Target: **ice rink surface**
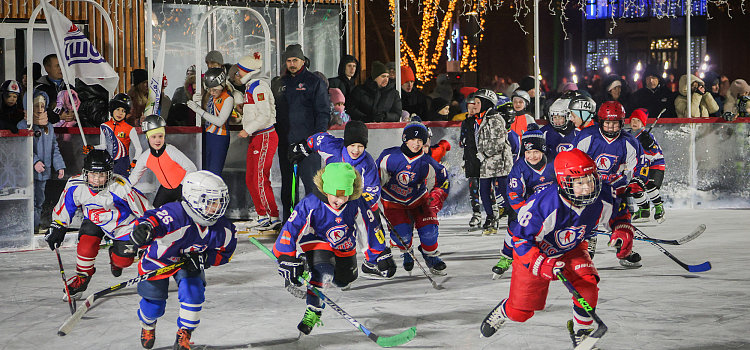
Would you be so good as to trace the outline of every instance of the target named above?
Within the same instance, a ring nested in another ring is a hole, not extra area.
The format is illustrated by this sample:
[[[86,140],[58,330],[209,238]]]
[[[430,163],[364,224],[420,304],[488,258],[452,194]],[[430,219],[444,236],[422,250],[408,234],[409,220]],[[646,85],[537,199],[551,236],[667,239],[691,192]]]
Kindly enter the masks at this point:
[[[684,236],[704,222],[707,226],[705,234],[682,246],[663,246],[672,254],[688,264],[712,263],[714,269],[699,274],[689,273],[646,242],[636,241],[635,248],[643,257],[643,268],[632,270],[621,268],[613,250],[606,246],[607,238],[600,235],[595,263],[602,278],[597,313],[610,329],[597,345],[603,349],[679,349],[683,350],[750,349],[750,233],[750,212],[743,210],[668,210],[666,222],[658,226],[654,221],[636,225],[652,237],[674,239]],[[479,325],[488,312],[508,294],[511,273],[493,282],[491,268],[498,260],[504,234],[483,237],[479,232],[467,232],[468,216],[441,220],[439,247],[449,275],[433,278],[446,289],[435,291],[416,266],[413,278],[401,269],[401,258],[396,258],[399,269],[393,280],[370,280],[360,277],[347,292],[332,287],[327,294],[347,312],[379,336],[394,335],[412,326],[417,326],[416,338],[402,347],[409,349],[573,349],[565,324],[572,316],[572,297],[559,281],[552,282],[546,308],[524,323],[507,323],[491,338],[479,338]],[[330,308],[325,308],[322,320],[325,325],[298,340],[296,326],[305,311],[304,301],[293,297],[286,290],[273,262],[248,241],[247,236],[240,236],[236,253],[229,264],[207,270],[208,285],[200,325],[193,334],[194,349],[374,349],[379,347]],[[97,302],[68,336],[60,337],[55,333],[70,314],[67,303],[62,301],[62,284],[55,255],[47,249],[37,251],[0,254],[0,349],[142,349],[139,342],[140,326],[136,313],[140,298],[133,287],[113,293]],[[179,308],[176,287],[172,285],[166,313],[158,322],[155,349],[170,349],[175,339],[177,312]],[[84,296],[137,276],[136,268],[127,268],[121,278],[111,277],[106,250],[100,250],[96,265],[97,271]],[[75,248],[61,249],[68,278],[74,274]],[[272,241],[261,240],[270,248]]]

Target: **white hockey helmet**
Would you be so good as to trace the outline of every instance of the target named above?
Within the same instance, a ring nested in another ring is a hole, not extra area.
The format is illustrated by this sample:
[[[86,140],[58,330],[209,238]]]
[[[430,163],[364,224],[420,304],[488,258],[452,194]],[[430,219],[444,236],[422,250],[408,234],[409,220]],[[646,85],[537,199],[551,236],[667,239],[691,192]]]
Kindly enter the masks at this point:
[[[570,111],[569,106],[570,100],[561,98],[555,101],[549,108],[549,115],[548,120],[554,129],[558,130],[565,129],[566,125],[568,121]],[[563,122],[559,123],[559,119],[557,124],[554,117],[561,117]]]
[[[206,170],[203,170],[186,174],[182,182],[182,199],[181,204],[191,218],[197,223],[203,226],[211,226],[215,224],[219,218],[223,216],[227,209],[229,201],[228,187],[220,177]]]

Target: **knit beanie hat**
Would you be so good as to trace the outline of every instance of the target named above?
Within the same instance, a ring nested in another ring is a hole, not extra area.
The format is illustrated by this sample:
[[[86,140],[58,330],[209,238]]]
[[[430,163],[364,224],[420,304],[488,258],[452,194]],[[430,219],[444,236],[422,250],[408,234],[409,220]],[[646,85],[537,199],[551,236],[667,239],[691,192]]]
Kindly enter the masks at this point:
[[[606,91],[608,92],[615,88],[615,87],[622,86],[622,84],[620,80],[615,80],[608,86]]]
[[[534,90],[535,86],[535,81],[533,77],[531,76],[524,76],[526,77],[522,78],[519,84],[519,89],[526,91]]]
[[[647,122],[648,114],[649,114],[647,109],[643,108],[638,108],[631,114],[631,118],[635,118],[641,121],[641,123],[645,126]]]
[[[323,183],[323,191],[327,194],[338,196],[350,196],[353,192],[353,187],[356,176],[356,170],[348,163],[341,162],[337,163],[331,163],[326,166],[321,176]]]
[[[148,74],[146,70],[144,69],[136,69],[132,71],[131,76],[131,80],[133,85],[138,85],[148,79]]]
[[[374,61],[372,64],[371,72],[371,76],[373,80],[379,76],[385,73],[388,73],[386,66],[382,63],[378,61]]]
[[[459,91],[464,97],[464,98],[468,99],[470,94],[474,93],[474,92],[478,91],[478,88],[474,87],[462,87]]]
[[[44,107],[46,110],[49,104],[49,96],[43,91],[38,89],[34,89],[33,94],[32,100],[32,104],[38,103],[36,102],[42,100],[40,99],[44,99],[45,107]],[[26,95],[24,95],[23,100],[23,106],[24,110],[28,110],[27,101]]]
[[[409,140],[416,138],[421,139],[425,144],[429,136],[429,132],[426,126],[420,122],[412,121],[407,124],[403,130],[402,137],[402,142],[406,142]]]
[[[219,51],[213,50],[208,53],[205,57],[205,62],[207,63],[211,62],[215,62],[221,65],[225,64],[224,63],[223,56]]]
[[[288,45],[284,53],[283,57],[284,61],[285,61],[290,58],[297,58],[301,60],[305,60],[305,57],[302,50],[301,46],[298,44],[291,44],[293,45]]]
[[[245,72],[260,70],[262,66],[262,61],[260,52],[256,52],[251,55],[245,56],[242,58],[240,60],[237,64],[238,69],[240,69]]]
[[[529,124],[527,131],[523,133],[521,142],[524,151],[537,150],[541,152],[546,153],[547,148],[544,134],[539,130],[538,124]]]
[[[344,134],[344,146],[347,147],[352,144],[357,143],[361,143],[366,149],[368,142],[368,129],[364,122],[355,120],[353,120],[346,123]]]
[[[329,89],[330,99],[333,104],[340,103],[345,103],[345,97],[341,90],[337,88],[331,88]]]
[[[401,82],[402,84],[407,82],[414,81],[415,81],[415,76],[411,68],[407,66],[402,66],[400,67],[401,73]]]

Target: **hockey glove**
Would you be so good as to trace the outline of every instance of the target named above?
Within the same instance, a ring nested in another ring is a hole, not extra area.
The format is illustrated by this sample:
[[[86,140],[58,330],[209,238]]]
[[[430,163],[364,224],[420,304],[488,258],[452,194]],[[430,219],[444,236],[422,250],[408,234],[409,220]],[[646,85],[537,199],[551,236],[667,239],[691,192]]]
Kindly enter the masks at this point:
[[[634,229],[632,225],[628,223],[623,223],[615,226],[608,244],[610,246],[617,248],[617,258],[622,259],[628,257],[631,253],[633,245]]]
[[[293,284],[297,286],[302,286],[302,284],[299,280],[299,277],[304,273],[304,268],[302,260],[296,257],[291,256],[287,255],[282,255],[278,257],[279,268],[278,266],[278,273],[288,282]]]
[[[644,130],[638,137],[638,139],[645,150],[651,149],[655,144],[654,140],[648,132]]]
[[[90,145],[87,145],[83,146],[83,153],[84,155],[87,154],[94,149],[94,147]]]
[[[642,179],[636,176],[630,182],[627,186],[626,190],[624,191],[628,194],[634,194],[639,193],[644,191],[645,185],[645,184]]]
[[[199,272],[203,269],[207,269],[207,252],[191,252],[183,255],[184,260],[185,258],[185,263],[183,267],[187,272],[192,273]]]
[[[728,111],[726,112],[725,112],[721,115],[723,119],[727,120],[725,121],[731,121],[729,122],[736,120],[736,119],[738,115]]]
[[[133,231],[130,235],[130,241],[137,247],[141,247],[151,242],[154,238],[153,227],[147,220],[138,224],[134,227]]]
[[[60,247],[66,235],[67,227],[64,227],[61,223],[57,221],[53,221],[51,224],[47,234],[46,233],[45,238],[51,250],[55,250],[56,248]]]
[[[442,208],[445,200],[448,194],[441,188],[434,188],[430,193],[428,198],[428,202],[427,204],[431,211],[435,213],[439,212]]]
[[[202,110],[199,105],[195,102],[191,100],[188,100],[186,104],[188,108],[190,108],[192,111],[197,113],[198,112],[201,110]]]
[[[303,160],[314,151],[308,146],[306,140],[295,144],[292,144],[289,150],[287,155],[288,159],[292,164],[297,164]]]
[[[394,276],[397,268],[390,249],[391,248],[387,247],[377,256],[376,261],[378,269],[383,277],[390,278]]]
[[[556,275],[564,269],[565,263],[557,258],[550,258],[540,252],[537,252],[535,257],[531,260],[531,264],[529,264],[529,268],[530,272],[536,276],[543,278],[547,280],[555,280],[557,279]]]

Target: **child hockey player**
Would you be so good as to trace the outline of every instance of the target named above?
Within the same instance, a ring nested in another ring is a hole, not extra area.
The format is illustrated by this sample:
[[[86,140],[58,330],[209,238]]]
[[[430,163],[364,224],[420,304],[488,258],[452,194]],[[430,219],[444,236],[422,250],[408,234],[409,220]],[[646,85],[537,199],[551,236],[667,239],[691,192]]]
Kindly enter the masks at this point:
[[[391,239],[403,252],[404,268],[407,272],[412,270],[414,263],[411,256],[406,250],[410,249],[412,244],[412,224],[416,227],[421,243],[419,248],[432,274],[445,275],[446,264],[439,258],[438,243],[438,226],[437,213],[441,210],[448,193],[450,184],[445,168],[433,159],[423,154],[423,146],[428,137],[428,129],[420,122],[409,122],[403,130],[401,146],[385,149],[376,162],[380,170],[383,203],[385,216],[392,224],[396,232],[391,232]],[[405,247],[397,235],[404,241]]]
[[[256,52],[251,56],[244,56],[237,65],[240,81],[245,87],[242,103],[243,116],[242,121],[243,127],[238,136],[243,138],[249,137],[246,158],[246,185],[252,198],[254,206],[259,218],[255,228],[261,230],[271,229],[277,231],[280,227],[279,212],[271,186],[270,175],[270,170],[273,164],[273,157],[278,147],[278,135],[275,130],[276,116],[275,101],[270,87],[267,82],[257,78],[263,63],[260,54]]]
[[[298,279],[304,271],[302,259],[297,257],[297,243],[305,254],[308,268],[311,273],[310,284],[324,290],[332,284],[341,287],[347,286],[357,278],[357,264],[356,253],[357,227],[367,236],[369,248],[365,253],[365,261],[362,266],[363,272],[389,279],[395,274],[396,268],[390,248],[386,247],[383,232],[368,205],[361,196],[362,192],[362,177],[350,164],[341,162],[329,164],[318,172],[314,178],[315,190],[300,201],[285,224],[272,250],[279,262],[278,272],[289,283],[301,285]],[[306,314],[298,325],[299,331],[308,335],[315,325],[322,325],[320,319],[324,305],[322,300],[308,290]]]
[[[113,99],[109,101],[109,110],[111,118],[100,126],[101,130],[99,148],[108,150],[114,161],[114,173],[127,178],[128,173],[142,153],[142,148],[135,128],[124,121],[130,112],[132,107],[132,100],[126,93],[119,93]],[[129,152],[131,142],[135,149],[132,163],[130,159]]]
[[[129,235],[132,229],[131,223],[151,207],[144,195],[131,186],[125,178],[113,173],[113,160],[106,150],[93,150],[85,156],[82,174],[70,178],[60,198],[53,211],[52,224],[45,238],[52,250],[58,248],[63,241],[67,230],[77,210],[81,209],[84,217],[78,235],[76,275],[68,280],[68,287],[71,297],[79,298],[86,289],[96,269],[94,265],[101,241],[105,235],[114,242],[109,249],[110,265],[112,276],[119,277],[123,269],[131,265],[137,252],[129,243]]]
[[[502,188],[513,164],[513,158],[510,145],[508,141],[508,133],[503,115],[493,108],[498,102],[497,94],[490,90],[482,89],[474,93],[475,104],[481,104],[480,114],[476,117],[483,119],[483,121],[477,130],[477,156],[481,164],[480,169],[480,195],[486,214],[486,218],[483,228],[483,235],[490,235],[496,233],[499,221],[505,214],[505,188]],[[494,201],[497,206],[497,215],[493,207]]]
[[[438,162],[442,164],[442,159],[446,154],[447,152],[451,150],[451,146],[449,142],[445,140],[440,140],[436,145],[431,145],[432,131],[428,127],[429,135],[427,141],[423,147],[423,152],[430,156]]]
[[[196,171],[197,169],[193,162],[175,147],[165,142],[165,120],[157,115],[150,115],[143,120],[142,131],[146,134],[149,145],[150,151],[142,153],[138,160],[129,177],[130,182],[134,187],[148,168],[154,173],[160,184],[153,203],[156,208],[166,203],[180,200],[181,194],[181,183],[185,175]]]
[[[665,167],[665,161],[662,150],[652,134],[645,129],[646,122],[648,117],[648,110],[643,108],[638,108],[632,113],[630,123],[632,130],[632,134],[641,144],[643,148],[645,156],[648,161],[648,181],[646,184],[645,191],[638,192],[633,196],[640,209],[633,215],[633,220],[642,219],[648,219],[650,215],[649,204],[649,199],[654,205],[654,218],[661,224],[664,220],[664,212],[663,203],[660,193],[660,188],[664,177]]]
[[[534,123],[522,137],[522,146],[524,150],[524,160],[517,161],[511,169],[507,182],[508,200],[512,210],[509,214],[509,222],[512,223],[517,220],[517,212],[526,204],[526,200],[533,194],[542,190],[553,183],[555,178],[553,165],[549,163],[549,159],[546,155],[547,149],[546,141],[543,134]],[[513,243],[509,228],[504,240],[501,258],[492,269],[494,274],[493,279],[499,278],[506,271],[510,268],[513,257],[512,251]]]
[[[200,314],[205,297],[206,283],[204,269],[229,263],[235,250],[237,242],[235,226],[224,216],[229,202],[228,188],[221,178],[205,170],[186,174],[182,186],[182,200],[166,204],[158,208],[146,211],[136,222],[130,238],[132,245],[146,249],[138,265],[140,275],[173,264],[181,259],[186,259],[185,264],[175,272],[155,276],[150,279],[139,282],[137,287],[138,293],[142,298],[139,304],[138,316],[141,322],[141,345],[148,350],[154,346],[156,332],[155,330],[157,319],[164,314],[168,296],[169,278],[173,276],[177,285],[180,309],[177,321],[178,329],[173,349],[181,350],[190,348],[191,335],[200,322]]]
[[[549,123],[541,128],[541,131],[544,135],[546,141],[547,151],[547,155],[552,158],[562,150],[557,148],[562,142],[564,137],[571,133],[576,128],[570,118],[570,108],[569,110],[570,99],[563,98],[559,98],[550,106],[548,118]]]
[[[573,143],[575,147],[586,153],[594,160],[602,180],[613,188],[618,196],[642,192],[648,179],[647,174],[646,159],[640,144],[631,134],[621,132],[624,123],[625,113],[623,106],[617,101],[607,101],[599,108],[598,115],[600,123],[595,127],[586,128],[577,135]],[[641,256],[633,250],[632,254],[619,261],[621,265],[628,268],[641,268]],[[594,255],[596,243],[596,234],[590,237],[589,245],[590,253]]]
[[[590,97],[583,95],[579,95],[571,98],[568,108],[570,112],[569,119],[572,123],[574,127],[572,131],[565,135],[557,147],[557,152],[568,151],[572,150],[574,147],[574,140],[580,131],[588,127],[595,125],[594,118],[597,112],[596,103]]]
[[[462,167],[469,182],[469,191],[470,203],[473,214],[469,222],[469,227],[480,227],[482,217],[479,192],[479,174],[481,165],[477,157],[477,150],[476,139],[477,131],[481,124],[482,119],[479,113],[481,106],[475,103],[474,93],[468,95],[471,102],[467,104],[468,116],[462,121],[460,129],[459,147],[463,148],[463,162]]]
[[[206,120],[204,127],[206,140],[205,165],[205,169],[217,175],[221,176],[229,147],[230,139],[228,131],[227,119],[231,116],[234,106],[234,99],[231,94],[229,86],[226,79],[226,73],[223,68],[209,68],[206,72],[203,78],[203,83],[210,95],[206,104],[205,109],[201,108],[202,96],[199,94],[193,94],[193,100],[187,102],[187,106],[196,113],[196,117],[202,118]]]
[[[325,132],[318,133],[308,137],[307,142],[298,147],[292,148],[293,162],[301,162],[307,155],[316,151],[327,164],[339,162],[345,162],[351,164],[363,177],[363,197],[373,212],[377,213],[379,208],[378,203],[381,195],[379,170],[371,155],[366,150],[368,139],[368,130],[365,123],[356,120],[346,123],[343,140]]]
[[[535,123],[533,116],[526,112],[531,103],[531,98],[528,92],[520,89],[516,89],[511,96],[512,105],[516,116],[510,128],[520,137],[527,129],[527,125]]]
[[[524,322],[533,316],[535,311],[544,309],[550,281],[557,279],[556,274],[562,272],[591,307],[596,307],[598,296],[598,286],[599,276],[587,251],[585,236],[602,223],[614,230],[609,244],[618,247],[618,257],[626,257],[632,248],[633,230],[628,212],[621,209],[608,184],[602,181],[591,158],[581,151],[560,152],[554,162],[557,185],[549,186],[531,196],[519,212],[518,221],[512,225],[514,248],[513,270],[508,298],[504,299],[489,313],[480,326],[481,336],[490,337],[507,321]],[[567,321],[574,347],[593,331],[593,320],[574,297],[573,320]]]

